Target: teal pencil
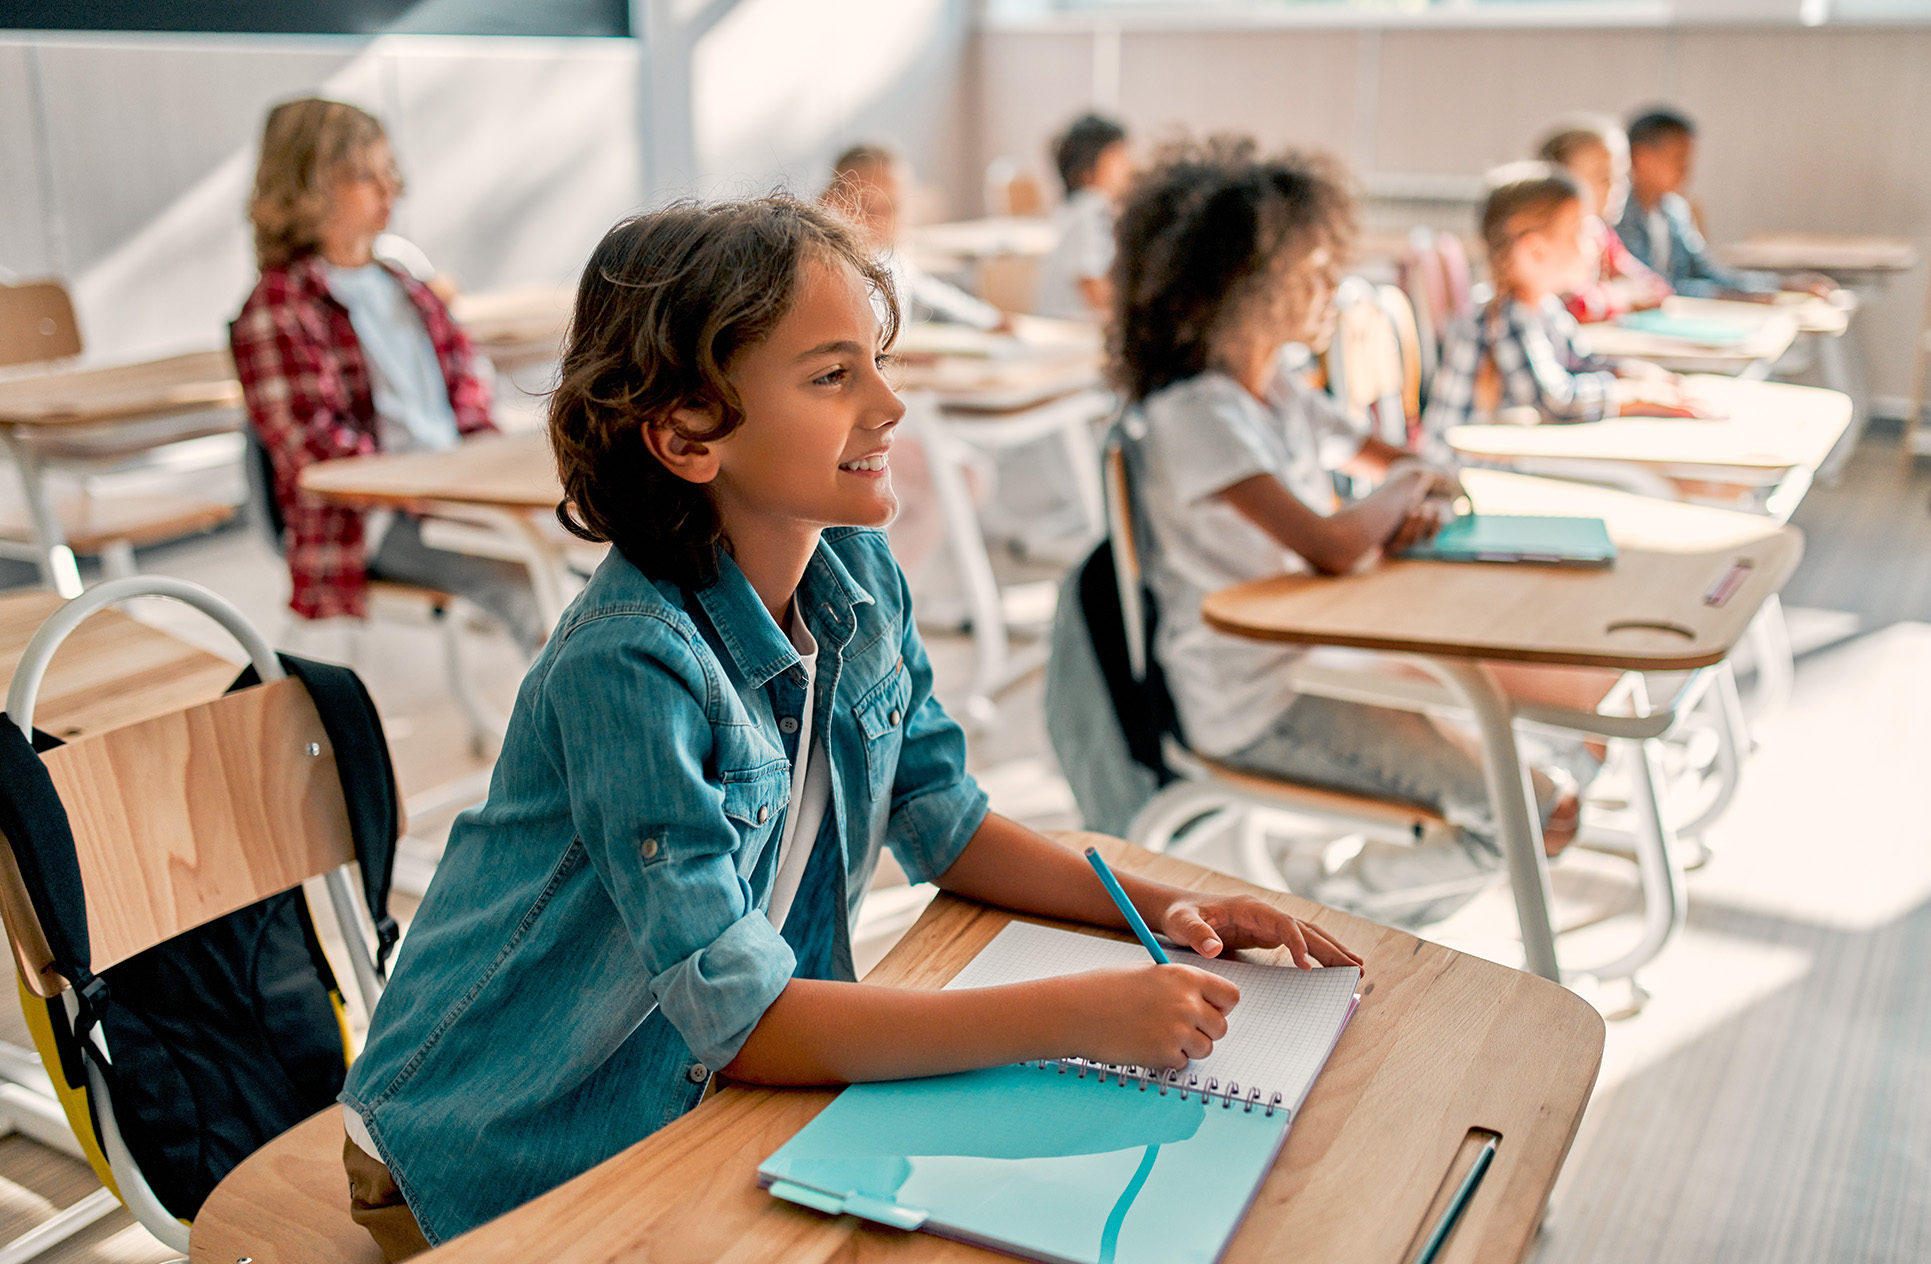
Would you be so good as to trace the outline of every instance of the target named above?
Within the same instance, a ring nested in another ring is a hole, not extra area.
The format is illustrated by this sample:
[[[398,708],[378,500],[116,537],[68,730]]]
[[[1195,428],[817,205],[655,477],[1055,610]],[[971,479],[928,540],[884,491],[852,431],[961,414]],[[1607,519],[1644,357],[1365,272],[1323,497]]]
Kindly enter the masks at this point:
[[[1158,964],[1168,965],[1171,961],[1125,893],[1114,874],[1095,848],[1087,847],[1085,855],[1130,927]]]

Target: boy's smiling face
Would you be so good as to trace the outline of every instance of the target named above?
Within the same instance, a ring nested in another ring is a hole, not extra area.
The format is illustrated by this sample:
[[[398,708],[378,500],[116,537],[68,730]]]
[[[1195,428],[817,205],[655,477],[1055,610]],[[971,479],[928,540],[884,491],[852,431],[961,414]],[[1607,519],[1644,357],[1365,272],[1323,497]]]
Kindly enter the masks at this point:
[[[828,526],[885,526],[898,509],[886,455],[905,409],[882,375],[881,331],[869,288],[857,272],[843,260],[807,259],[802,266],[793,306],[763,342],[742,352],[729,372],[744,420],[722,439],[694,443],[659,433],[673,457],[665,463],[691,481],[708,483],[727,537],[741,550],[756,540],[809,536]],[[680,426],[700,434],[716,420],[697,411],[680,410]]]

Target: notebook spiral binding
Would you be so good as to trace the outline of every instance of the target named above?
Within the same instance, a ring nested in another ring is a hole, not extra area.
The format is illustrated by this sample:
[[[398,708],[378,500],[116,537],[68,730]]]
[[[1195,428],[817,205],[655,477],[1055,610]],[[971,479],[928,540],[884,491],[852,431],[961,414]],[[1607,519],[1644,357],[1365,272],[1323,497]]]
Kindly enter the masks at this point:
[[[1188,1100],[1191,1094],[1197,1094],[1203,1102],[1216,1101],[1226,1110],[1239,1105],[1245,1113],[1253,1113],[1258,1107],[1269,1119],[1278,1111],[1289,1111],[1279,1091],[1263,1102],[1263,1088],[1253,1086],[1244,1092],[1238,1083],[1230,1082],[1223,1087],[1215,1077],[1208,1076],[1203,1086],[1197,1074],[1171,1070],[1155,1072],[1143,1067],[1107,1064],[1075,1057],[1061,1059],[1044,1059],[1023,1064],[1041,1069],[1056,1069],[1059,1074],[1074,1072],[1083,1080],[1092,1071],[1103,1084],[1111,1074],[1119,1087],[1142,1091],[1157,1090],[1162,1096],[1176,1091],[1181,1100]]]

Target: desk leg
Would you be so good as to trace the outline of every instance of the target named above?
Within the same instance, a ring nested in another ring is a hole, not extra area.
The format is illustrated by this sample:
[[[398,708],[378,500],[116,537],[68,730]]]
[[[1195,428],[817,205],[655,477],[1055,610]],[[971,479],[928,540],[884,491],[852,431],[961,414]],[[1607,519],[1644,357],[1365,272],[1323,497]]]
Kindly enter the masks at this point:
[[[572,585],[563,552],[556,542],[546,537],[527,513],[476,506],[464,506],[451,511],[451,516],[459,518],[470,516],[489,523],[520,555],[529,574],[540,617],[551,631],[555,629],[568,602]]]
[[[964,704],[965,717],[975,724],[989,723],[995,711],[994,693],[1003,685],[1008,670],[1009,646],[1003,602],[956,445],[930,396],[920,395],[908,400],[908,419],[914,433],[925,446],[934,494],[941,510],[960,583],[964,589],[971,620],[975,654],[974,676]]]
[[[74,554],[66,541],[44,481],[42,463],[29,444],[21,442],[12,427],[0,432],[18,470],[24,497],[32,525],[38,562],[43,582],[61,596],[70,599],[80,594],[82,587]]]
[[[1533,809],[1534,795],[1527,767],[1523,764],[1517,747],[1509,702],[1487,665],[1477,661],[1450,658],[1418,660],[1466,702],[1476,722],[1483,752],[1484,771],[1499,836],[1505,852],[1529,971],[1553,981],[1561,982],[1550,912],[1552,897],[1539,819]]]
[[[1826,387],[1845,394],[1851,399],[1852,415],[1849,425],[1819,470],[1819,475],[1828,483],[1834,483],[1862,437],[1869,418],[1869,402],[1861,376],[1852,366],[1861,357],[1855,353],[1862,350],[1848,346],[1853,330],[1848,327],[1843,335],[1835,337],[1818,337],[1820,375]]]

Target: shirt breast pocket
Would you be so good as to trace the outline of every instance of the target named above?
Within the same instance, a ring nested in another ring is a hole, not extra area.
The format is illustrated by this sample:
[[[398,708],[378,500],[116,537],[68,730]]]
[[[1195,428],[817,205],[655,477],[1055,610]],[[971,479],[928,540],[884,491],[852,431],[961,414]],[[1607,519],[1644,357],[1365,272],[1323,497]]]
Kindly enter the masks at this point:
[[[906,720],[905,710],[910,697],[911,683],[902,658],[897,659],[887,675],[866,690],[855,705],[855,713],[864,742],[869,794],[875,802],[887,796],[893,783],[903,739],[903,727]]]
[[[724,772],[721,776],[725,814],[735,827],[740,840],[739,868],[740,874],[749,874],[756,866],[758,859],[782,818],[789,801],[790,765],[781,761],[751,769]]]

